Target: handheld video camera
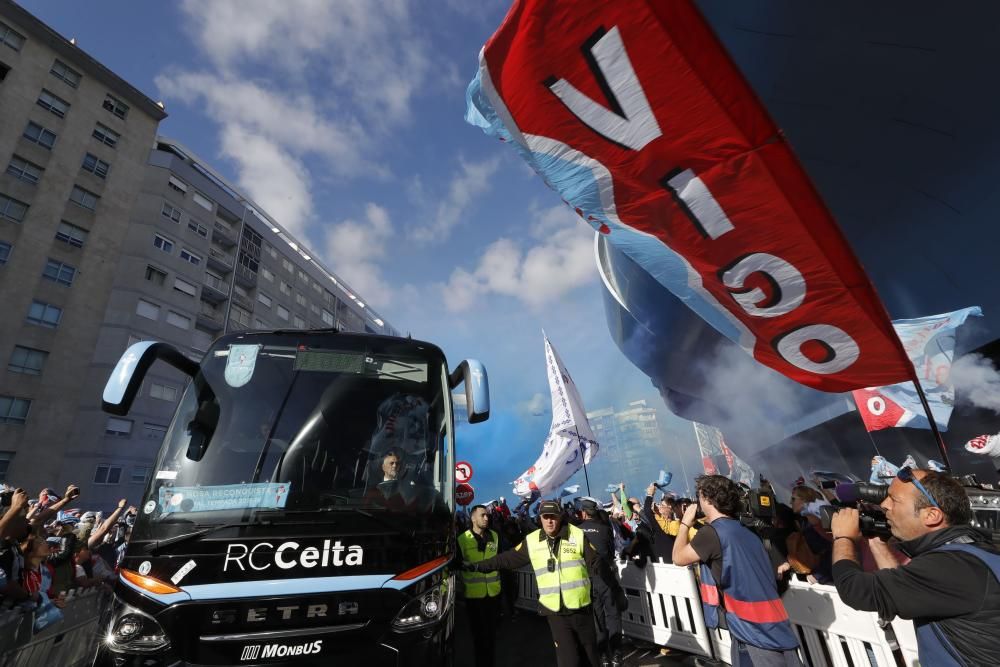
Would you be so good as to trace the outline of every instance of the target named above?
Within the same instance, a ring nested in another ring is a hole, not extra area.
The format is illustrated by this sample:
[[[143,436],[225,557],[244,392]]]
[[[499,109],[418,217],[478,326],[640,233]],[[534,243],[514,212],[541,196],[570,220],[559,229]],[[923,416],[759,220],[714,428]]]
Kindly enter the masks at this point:
[[[863,482],[839,483],[835,486],[834,491],[840,505],[827,505],[820,508],[822,529],[829,531],[831,529],[832,517],[841,507],[855,506],[860,511],[860,527],[862,535],[869,537],[880,537],[886,539],[892,536],[884,511],[879,506],[887,497],[889,489],[888,485],[881,485]]]
[[[741,509],[739,517],[741,524],[760,534],[773,529],[775,513],[777,503],[772,489],[763,482],[758,488],[752,489],[743,484],[739,484],[743,495],[741,502]]]

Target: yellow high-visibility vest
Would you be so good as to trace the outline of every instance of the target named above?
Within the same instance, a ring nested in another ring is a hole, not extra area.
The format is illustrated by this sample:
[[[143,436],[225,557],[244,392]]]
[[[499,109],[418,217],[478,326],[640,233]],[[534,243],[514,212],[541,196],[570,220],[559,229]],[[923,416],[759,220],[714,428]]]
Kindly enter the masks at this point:
[[[550,553],[547,538],[542,530],[535,531],[526,538],[532,567],[536,576],[540,603],[552,612],[558,612],[560,608],[560,599],[567,609],[579,609],[591,604],[591,585],[584,555],[585,535],[577,526],[569,525],[567,538],[559,540],[558,548],[555,554]],[[554,558],[555,564],[554,571],[550,572],[548,566],[550,558]]]
[[[469,572],[461,572],[464,585],[464,598],[469,599],[491,598],[500,595],[501,587],[499,573],[495,571],[485,573]],[[498,536],[494,531],[489,530],[489,538],[487,542],[485,551],[479,551],[477,540],[470,529],[458,536],[458,546],[462,553],[463,560],[473,564],[498,555]]]

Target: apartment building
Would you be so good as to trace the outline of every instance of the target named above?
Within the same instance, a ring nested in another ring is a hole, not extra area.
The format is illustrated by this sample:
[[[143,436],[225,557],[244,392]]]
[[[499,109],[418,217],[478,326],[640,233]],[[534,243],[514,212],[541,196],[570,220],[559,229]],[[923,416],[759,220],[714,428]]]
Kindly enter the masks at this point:
[[[14,3],[0,2],[0,158],[5,168],[0,177],[0,295],[4,316],[0,322],[0,353],[8,362],[0,378],[0,475],[31,488],[80,480],[87,470],[64,476],[68,453],[75,449],[83,436],[78,419],[82,407],[100,405],[90,364],[117,269],[116,265],[159,122],[165,115],[163,108]]]
[[[0,179],[0,292],[6,316],[0,322],[0,356],[6,355],[9,364],[0,381],[0,479],[32,489],[78,483],[90,507],[111,507],[121,496],[137,503],[186,380],[174,369],[158,365],[150,372],[128,418],[113,417],[101,411],[100,394],[113,366],[132,342],[153,339],[169,342],[197,360],[219,334],[246,329],[319,328],[398,335],[363,299],[257,205],[179,142],[156,135],[164,109],[19,7],[0,0],[0,158],[8,164]]]

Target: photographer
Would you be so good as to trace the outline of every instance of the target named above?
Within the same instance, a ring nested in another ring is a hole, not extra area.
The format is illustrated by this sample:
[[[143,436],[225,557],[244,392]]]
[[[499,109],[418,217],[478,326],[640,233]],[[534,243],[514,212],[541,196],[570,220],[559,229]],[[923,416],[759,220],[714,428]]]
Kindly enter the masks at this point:
[[[739,485],[721,475],[702,475],[696,481],[698,504],[692,504],[685,510],[673,550],[673,564],[684,566],[700,562],[701,590],[706,625],[711,628],[728,628],[732,639],[731,664],[735,666],[801,666],[797,653],[798,641],[776,589],[775,572],[761,540],[738,520],[742,495]],[[699,505],[707,522],[689,544],[688,530],[694,522]]]
[[[831,527],[834,536],[833,569],[836,588],[845,603],[858,610],[875,611],[886,621],[896,616],[915,621],[921,665],[1000,665],[1000,628],[996,620],[1000,610],[1000,551],[981,532],[969,525],[973,515],[965,490],[956,480],[943,473],[902,468],[889,488],[887,497],[881,504],[899,549],[913,560],[901,566],[886,543],[878,537],[867,540],[880,570],[866,574],[859,565],[856,541],[861,538],[859,512],[855,509],[842,509],[833,516]]]

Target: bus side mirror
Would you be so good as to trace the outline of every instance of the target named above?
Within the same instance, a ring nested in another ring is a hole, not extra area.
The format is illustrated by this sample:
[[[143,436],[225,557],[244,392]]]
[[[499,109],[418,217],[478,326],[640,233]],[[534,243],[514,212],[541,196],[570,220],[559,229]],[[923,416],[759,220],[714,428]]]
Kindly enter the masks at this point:
[[[170,344],[154,341],[141,341],[130,346],[121,357],[106,384],[102,398],[102,407],[105,412],[120,416],[127,415],[134,399],[150,366],[158,359],[163,361],[192,377],[197,374],[199,366]]]
[[[453,389],[464,382],[469,424],[477,423],[485,421],[489,418],[490,410],[489,384],[486,370],[483,364],[477,360],[469,359],[462,361],[449,377],[450,388]]]

